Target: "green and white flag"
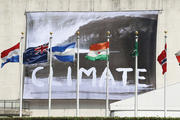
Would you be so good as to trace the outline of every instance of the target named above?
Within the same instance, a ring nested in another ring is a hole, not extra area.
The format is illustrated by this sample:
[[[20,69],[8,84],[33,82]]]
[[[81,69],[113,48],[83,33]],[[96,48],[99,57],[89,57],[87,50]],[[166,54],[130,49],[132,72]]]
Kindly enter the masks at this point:
[[[91,45],[90,47],[90,51],[89,52],[85,57],[87,59],[92,61],[99,60],[108,60],[108,56],[107,51],[109,48],[109,42],[102,42],[104,43],[99,43]]]
[[[136,41],[135,44],[134,49],[132,53],[132,56],[135,56],[133,57],[138,56],[139,52],[138,54],[138,41]]]

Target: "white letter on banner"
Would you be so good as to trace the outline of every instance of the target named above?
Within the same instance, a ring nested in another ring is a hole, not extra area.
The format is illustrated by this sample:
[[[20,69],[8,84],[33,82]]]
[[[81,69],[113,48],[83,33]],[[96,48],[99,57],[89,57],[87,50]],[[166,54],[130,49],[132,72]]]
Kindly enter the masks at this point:
[[[127,72],[130,72],[134,70],[131,68],[117,68],[116,71],[121,72],[123,71],[122,78],[123,86],[126,86],[127,84]]]
[[[36,76],[36,72],[42,69],[44,69],[44,67],[37,67],[34,71],[33,69],[32,76],[32,82],[35,86],[42,87],[44,86],[44,83],[39,81],[37,81]]]
[[[105,82],[106,80],[107,75],[106,77],[107,70],[107,67],[106,67],[101,76],[99,83],[99,87],[102,87],[104,82],[107,83]],[[109,68],[108,70],[109,76],[109,80],[111,80],[112,85],[115,85],[115,81],[113,76]]]
[[[71,67],[69,65],[68,69],[67,78],[67,84],[68,86],[72,86],[72,82],[71,71]]]
[[[91,76],[89,75],[93,72],[92,86],[94,86],[92,87],[96,86],[96,71],[95,67],[90,68],[89,70],[83,69],[85,68],[80,68],[79,73],[79,84],[81,84],[82,80],[82,72],[84,72],[87,76]]]
[[[147,72],[147,70],[145,69],[138,69],[137,71],[138,83],[139,85],[139,79],[143,79],[141,80],[147,79],[143,76],[139,76],[139,73],[142,72]]]
[[[53,69],[50,69],[51,71],[52,84],[52,86],[62,86],[61,82],[54,79],[56,78],[53,78]],[[52,67],[51,66],[51,68],[52,68]]]

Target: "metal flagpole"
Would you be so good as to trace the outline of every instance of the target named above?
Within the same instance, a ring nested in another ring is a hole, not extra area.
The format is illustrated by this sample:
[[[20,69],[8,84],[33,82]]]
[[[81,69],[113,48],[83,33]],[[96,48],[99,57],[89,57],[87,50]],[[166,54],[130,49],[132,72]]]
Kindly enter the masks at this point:
[[[108,87],[109,81],[109,48],[107,48],[106,51],[108,56],[107,59],[107,66],[106,79],[106,107],[105,116],[108,117],[109,115],[109,85]],[[107,36],[107,42],[109,42],[110,35],[110,31],[107,31],[106,36],[107,34],[106,38]]]
[[[166,89],[167,85],[166,78],[166,73],[164,73],[164,116],[165,118],[167,113],[166,102]],[[166,36],[167,32],[168,31],[164,31],[165,35],[164,37],[165,39],[165,44],[166,56],[167,58],[167,51],[166,44],[167,34]]]
[[[165,118],[167,113],[166,102],[166,72],[164,75],[164,116]]]
[[[135,50],[136,48],[135,55],[135,97],[134,101],[135,99],[134,104],[134,116],[137,117],[138,115],[137,111],[138,113],[138,80],[137,76],[138,62],[138,31],[136,31],[135,34],[136,34],[135,39]]]
[[[79,31],[76,32],[77,38],[77,76],[76,89],[76,104],[77,104],[76,108],[77,106],[76,111],[76,117],[79,117],[79,41],[80,35],[79,37],[80,33]]]
[[[51,88],[52,76],[53,78],[52,73],[52,34],[54,33],[50,32],[50,36],[51,35],[49,39],[49,45],[50,51],[49,58],[50,62],[49,71],[50,72],[49,75],[48,83],[49,85],[49,91],[48,98],[49,102],[48,100],[49,103],[48,112],[48,117],[50,117],[51,113],[50,115],[51,111]]]
[[[21,32],[22,36],[21,35],[20,46],[20,52],[19,56],[20,70],[20,109],[19,116],[22,117],[22,109],[23,103],[22,105],[23,101],[23,97],[22,99],[23,95],[23,44],[24,34],[25,33]]]

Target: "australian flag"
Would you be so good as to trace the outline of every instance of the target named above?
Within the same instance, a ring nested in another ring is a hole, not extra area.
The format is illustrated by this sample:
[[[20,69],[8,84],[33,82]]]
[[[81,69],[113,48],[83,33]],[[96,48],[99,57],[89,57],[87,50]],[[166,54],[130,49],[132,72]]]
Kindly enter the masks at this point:
[[[44,44],[37,47],[31,47],[25,50],[25,52],[23,54],[23,63],[26,64],[32,64],[39,63],[43,63],[48,61],[47,57],[48,55],[47,56],[48,52],[48,43],[46,44]]]
[[[165,74],[163,73],[167,72],[167,56],[166,52],[167,48],[167,46],[165,43],[165,48],[158,57],[158,61],[161,65],[163,70],[162,74]]]

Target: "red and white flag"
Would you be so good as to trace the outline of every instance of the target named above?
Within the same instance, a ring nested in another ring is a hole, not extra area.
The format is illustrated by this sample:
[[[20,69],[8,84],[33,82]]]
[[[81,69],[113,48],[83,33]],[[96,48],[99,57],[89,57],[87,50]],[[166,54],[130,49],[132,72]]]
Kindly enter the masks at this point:
[[[6,63],[11,62],[19,62],[19,51],[20,43],[18,43],[12,47],[1,52],[1,58],[2,60],[1,69]]]
[[[179,52],[175,53],[176,58],[177,58],[179,64],[180,66],[180,51],[177,51]]]
[[[167,73],[167,52],[166,54],[167,49],[167,45],[165,43],[165,48],[158,57],[158,59],[157,59],[159,63],[162,67],[163,71],[162,73],[163,75],[166,71]]]

